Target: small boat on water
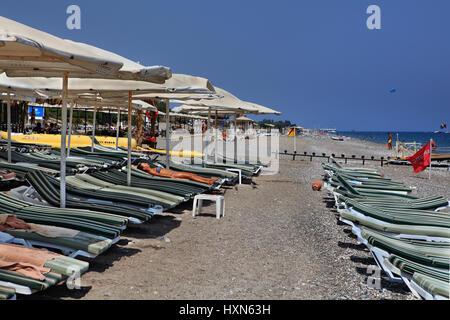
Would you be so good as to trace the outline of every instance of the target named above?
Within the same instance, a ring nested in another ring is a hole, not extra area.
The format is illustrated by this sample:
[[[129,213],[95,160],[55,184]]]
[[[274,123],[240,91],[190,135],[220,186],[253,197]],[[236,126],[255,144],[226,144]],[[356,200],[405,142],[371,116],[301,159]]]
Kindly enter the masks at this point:
[[[331,136],[331,139],[337,141],[344,141],[344,138],[341,136]]]

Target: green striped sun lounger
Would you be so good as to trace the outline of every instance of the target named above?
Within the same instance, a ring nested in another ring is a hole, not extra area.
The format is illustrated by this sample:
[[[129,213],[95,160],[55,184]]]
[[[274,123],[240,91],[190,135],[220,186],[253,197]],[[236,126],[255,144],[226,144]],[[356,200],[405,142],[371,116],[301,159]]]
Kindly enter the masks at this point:
[[[396,239],[367,228],[362,228],[357,238],[368,247],[372,255],[381,269],[388,275],[391,281],[398,282],[403,282],[408,285],[413,292],[426,299],[448,299],[448,276],[450,260],[450,243],[429,242],[417,240]]]
[[[72,200],[70,196],[66,200],[66,207],[70,208],[92,210],[112,214],[112,215],[128,217],[131,223],[139,223],[150,220],[154,214],[146,210],[117,205],[112,203],[108,204],[84,200],[80,199]],[[34,171],[36,172],[31,172],[26,175],[26,179],[38,194],[48,203],[53,206],[58,207],[60,203],[59,183],[56,187],[50,180],[50,177],[40,172]]]
[[[114,241],[116,242],[119,239],[112,240],[104,237],[91,234],[81,231],[70,237],[51,237],[40,234],[36,232],[32,232],[23,230],[7,230],[3,232],[15,237],[12,242],[16,244],[21,244],[27,247],[44,247],[50,249],[55,249],[60,251],[65,255],[74,258],[80,256],[91,258],[94,258],[106,251],[111,247]]]
[[[230,172],[225,170],[212,168],[206,168],[189,165],[176,162],[170,160],[170,169],[175,170],[193,173],[202,176],[210,178],[213,177],[218,177],[235,181],[238,177],[238,173]],[[161,162],[157,161],[160,165],[165,166],[165,164]]]
[[[142,188],[130,187],[122,185],[117,185],[103,181],[99,179],[93,177],[87,174],[79,174],[71,177],[68,177],[69,183],[77,183],[82,184],[84,188],[96,190],[98,189],[102,191],[108,192],[119,193],[123,193],[127,196],[145,197],[155,203],[163,205],[165,207],[172,207],[176,206],[187,199],[183,197],[178,196],[165,192],[159,191]]]
[[[365,188],[361,188],[357,186],[349,184],[344,178],[339,175],[334,175],[339,182],[335,184],[337,188],[340,185],[353,194],[358,195],[369,197],[378,197],[387,195],[413,199],[417,197],[408,195],[412,190],[408,188],[398,187],[382,187],[384,188],[379,187],[371,188],[366,186]]]
[[[363,204],[353,199],[345,199],[346,209],[352,209],[364,215],[380,220],[393,223],[412,225],[432,226],[439,227],[450,228],[450,214],[433,211],[412,209],[392,208],[380,208],[375,206]]]
[[[385,262],[386,267],[393,273],[401,277],[403,281],[416,296],[429,300],[434,300],[449,299],[450,295],[450,275],[448,269],[442,269],[426,266],[404,258],[394,254],[391,254]]]
[[[132,172],[131,186],[134,187],[143,188],[162,191],[181,196],[188,199],[194,197],[195,195],[203,193],[211,189],[210,185],[202,184],[195,184],[185,183],[179,179],[175,179],[155,177],[146,173],[143,175],[135,174],[135,168]],[[90,173],[89,175],[101,180],[118,185],[127,185],[127,176],[126,172],[114,169],[113,169],[106,172],[99,171]]]
[[[393,223],[377,219],[357,212],[358,211],[348,210],[343,210],[339,211],[341,221],[351,226],[354,234],[360,233],[360,228],[364,226],[396,238],[417,239],[428,241],[433,241],[450,242],[450,228],[442,227],[419,225],[410,225],[398,223]]]
[[[361,230],[361,237],[365,239],[370,244],[381,249],[385,250],[391,254],[395,254],[402,257],[421,264],[432,267],[440,268],[448,270],[450,262],[450,243],[446,242],[430,242],[418,240],[404,239],[397,239],[363,227]]]
[[[31,223],[60,227],[82,231],[93,234],[103,236],[110,239],[117,239],[120,235],[126,226],[127,222],[126,218],[93,211],[56,208],[46,206],[34,205],[24,201],[19,200],[2,193],[0,193],[0,210],[4,213],[13,214],[26,222]]]
[[[65,277],[62,275],[54,272],[50,272],[45,275],[45,280],[42,281],[30,278],[13,271],[9,271],[0,269],[0,285],[5,287],[14,289],[16,293],[24,295],[30,295],[37,292],[45,290],[52,286],[54,286],[63,281]]]

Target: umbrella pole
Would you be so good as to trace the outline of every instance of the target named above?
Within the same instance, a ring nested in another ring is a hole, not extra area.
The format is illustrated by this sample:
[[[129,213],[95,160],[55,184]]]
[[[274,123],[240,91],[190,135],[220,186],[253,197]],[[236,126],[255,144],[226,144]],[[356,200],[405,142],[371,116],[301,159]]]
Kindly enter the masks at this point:
[[[207,130],[211,129],[210,128],[211,120],[211,107],[209,107],[208,110],[208,115],[207,126]]]
[[[209,135],[211,126],[211,109],[209,106],[208,111],[208,115],[206,129],[207,129],[205,137],[205,143],[202,145],[204,146],[210,140],[208,139],[212,136]],[[206,165],[209,149],[209,145],[207,149],[206,146],[203,150],[203,167],[206,167]]]
[[[131,158],[131,154],[132,134],[132,93],[133,92],[129,91],[128,108],[128,146],[127,167],[127,185],[131,187],[131,162],[132,164]]]
[[[9,91],[7,94],[7,123],[8,141],[8,145],[7,143],[8,149],[8,163],[11,163],[11,97]]]
[[[217,163],[217,159],[218,145],[218,112],[216,109],[215,114],[215,147],[214,158],[214,162]]]
[[[67,101],[68,79],[68,73],[66,72],[63,77],[62,98],[62,111],[61,118],[62,122],[61,135],[61,156],[60,177],[60,207],[65,209],[66,205],[66,142],[67,120]]]
[[[69,133],[68,142],[67,153],[67,157],[70,157],[71,140],[72,132],[73,113],[73,101],[70,108],[69,126]]]
[[[119,142],[120,120],[121,110],[119,106],[118,108],[118,115],[117,120],[116,137],[116,150],[118,150]]]
[[[255,130],[256,132],[256,143],[257,147],[256,154],[257,152],[256,158],[257,164],[259,163],[260,159],[260,132],[259,132]]]
[[[93,120],[93,129],[91,139],[91,152],[94,152],[94,144],[96,129],[96,120],[97,110],[97,106],[94,107]]]
[[[170,101],[166,99],[165,101],[166,105],[166,169],[170,169],[170,119],[169,121],[170,113],[170,104],[169,106]]]
[[[238,156],[237,153],[237,115],[239,114],[235,113],[234,126],[234,137],[235,135],[234,144],[234,163],[237,163]]]

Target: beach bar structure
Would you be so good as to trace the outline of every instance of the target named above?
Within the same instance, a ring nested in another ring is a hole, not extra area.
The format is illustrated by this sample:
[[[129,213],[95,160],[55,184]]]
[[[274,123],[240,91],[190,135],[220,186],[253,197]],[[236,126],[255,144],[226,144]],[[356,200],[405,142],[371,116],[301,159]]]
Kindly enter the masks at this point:
[[[192,101],[194,100],[186,101],[174,101],[183,104],[175,109],[178,112],[187,112],[193,114],[204,115],[208,115],[207,127],[210,128],[210,122],[212,111],[215,111],[215,120],[216,126],[215,131],[216,151],[217,149],[217,131],[218,115],[234,115],[234,148],[235,162],[237,162],[237,119],[240,114],[266,114],[281,115],[280,112],[270,108],[253,103],[244,101],[238,98],[229,92],[221,88],[215,87],[215,92],[224,97],[220,99],[202,100]],[[259,139],[258,141],[258,147],[259,145]],[[215,160],[217,163],[217,158]]]
[[[239,127],[239,124],[244,131],[249,129],[251,124],[255,121],[249,118],[244,115],[236,118],[236,122]]]

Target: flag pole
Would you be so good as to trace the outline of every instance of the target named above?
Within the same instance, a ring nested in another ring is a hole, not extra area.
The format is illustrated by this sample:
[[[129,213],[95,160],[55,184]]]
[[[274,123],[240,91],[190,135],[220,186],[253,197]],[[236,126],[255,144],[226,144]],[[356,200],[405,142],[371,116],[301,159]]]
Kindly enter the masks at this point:
[[[297,150],[296,149],[296,130],[294,127],[294,152],[295,154]]]
[[[431,165],[432,167],[431,162],[432,146],[432,141],[434,140],[430,139],[430,158],[429,173],[429,179],[431,179]]]

